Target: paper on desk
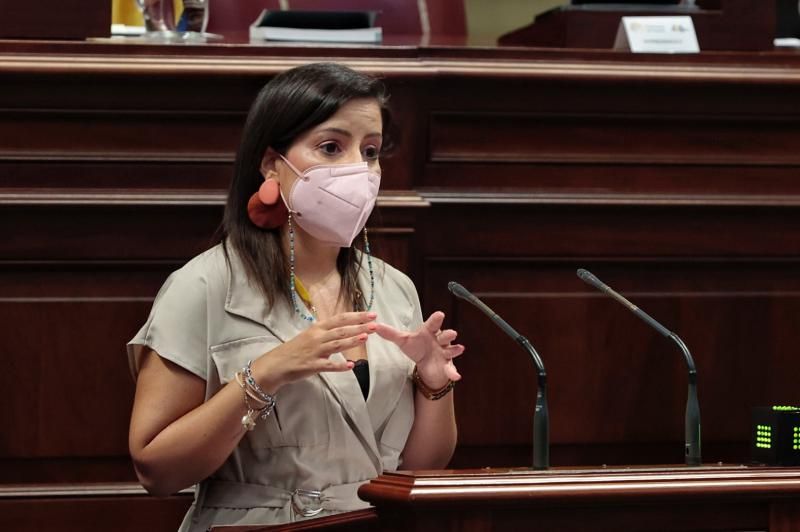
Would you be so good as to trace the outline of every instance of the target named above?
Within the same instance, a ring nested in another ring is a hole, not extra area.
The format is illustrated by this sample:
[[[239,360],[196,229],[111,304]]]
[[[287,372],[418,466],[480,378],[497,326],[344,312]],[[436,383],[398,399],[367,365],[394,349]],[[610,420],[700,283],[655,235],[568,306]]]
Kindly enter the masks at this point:
[[[796,38],[774,38],[774,47],[781,47],[800,48],[800,39]]]

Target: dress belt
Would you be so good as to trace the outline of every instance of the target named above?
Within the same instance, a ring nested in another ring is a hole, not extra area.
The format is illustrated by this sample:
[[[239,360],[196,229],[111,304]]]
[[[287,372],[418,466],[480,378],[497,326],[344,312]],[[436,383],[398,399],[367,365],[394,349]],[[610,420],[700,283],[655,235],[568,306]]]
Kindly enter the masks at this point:
[[[290,502],[295,512],[305,517],[313,517],[324,510],[337,511],[350,511],[370,507],[369,503],[361,500],[356,495],[358,487],[368,481],[362,481],[332,486],[319,490],[296,489],[292,491],[271,486],[219,480],[209,480],[204,483],[206,492],[201,506],[245,509],[258,508],[283,508]]]

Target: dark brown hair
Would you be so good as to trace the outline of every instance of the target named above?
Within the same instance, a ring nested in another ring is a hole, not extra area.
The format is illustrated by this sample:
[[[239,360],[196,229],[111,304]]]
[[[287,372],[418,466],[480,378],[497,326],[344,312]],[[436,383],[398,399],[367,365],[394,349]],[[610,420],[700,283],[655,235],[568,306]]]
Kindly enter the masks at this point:
[[[389,145],[387,133],[391,122],[387,105],[388,95],[382,82],[339,64],[327,63],[314,63],[291,69],[276,76],[263,87],[253,104],[247,118],[236,160],[234,176],[229,191],[223,221],[217,237],[223,245],[227,260],[230,261],[228,245],[232,245],[244,264],[248,278],[261,289],[271,308],[278,298],[290,299],[288,258],[284,254],[281,244],[280,228],[269,230],[259,228],[250,221],[247,212],[248,200],[265,179],[259,171],[266,149],[271,148],[284,155],[298,136],[333,116],[348,101],[358,98],[373,98],[380,106],[383,121],[384,147]],[[350,248],[342,248],[337,259],[337,267],[342,279],[340,295],[353,302],[355,308],[364,308],[364,298],[357,288],[357,276],[361,265],[358,254]],[[352,246],[362,248],[361,239],[357,239]]]

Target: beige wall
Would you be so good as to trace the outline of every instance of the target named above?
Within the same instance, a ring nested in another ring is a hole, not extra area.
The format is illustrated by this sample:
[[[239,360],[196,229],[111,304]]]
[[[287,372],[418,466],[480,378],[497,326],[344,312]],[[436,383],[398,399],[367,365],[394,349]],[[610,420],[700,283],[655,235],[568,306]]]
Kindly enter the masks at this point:
[[[532,22],[535,15],[553,7],[569,3],[569,0],[464,0],[466,9],[468,34],[475,37],[495,39],[506,32],[522,27]]]

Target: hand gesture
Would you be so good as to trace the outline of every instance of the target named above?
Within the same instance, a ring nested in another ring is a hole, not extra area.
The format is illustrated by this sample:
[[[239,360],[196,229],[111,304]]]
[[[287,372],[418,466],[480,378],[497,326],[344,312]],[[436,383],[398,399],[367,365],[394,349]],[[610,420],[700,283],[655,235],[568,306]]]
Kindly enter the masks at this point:
[[[417,331],[413,332],[401,331],[384,323],[377,323],[376,331],[381,337],[394,343],[412,360],[416,363],[419,374],[425,384],[434,389],[442,388],[450,380],[456,381],[461,379],[461,375],[457,371],[452,359],[463,353],[464,345],[451,345],[457,335],[456,331],[449,329],[442,331],[441,327],[445,313],[438,311],[433,313]]]
[[[369,335],[376,331],[377,325],[374,320],[378,316],[373,312],[345,312],[315,323],[310,327],[290,340],[263,355],[253,363],[253,372],[256,379],[268,393],[274,393],[280,386],[321,372],[332,371],[344,372],[353,368],[354,363],[350,361],[336,361],[329,358],[333,353],[341,352],[365,343]]]

